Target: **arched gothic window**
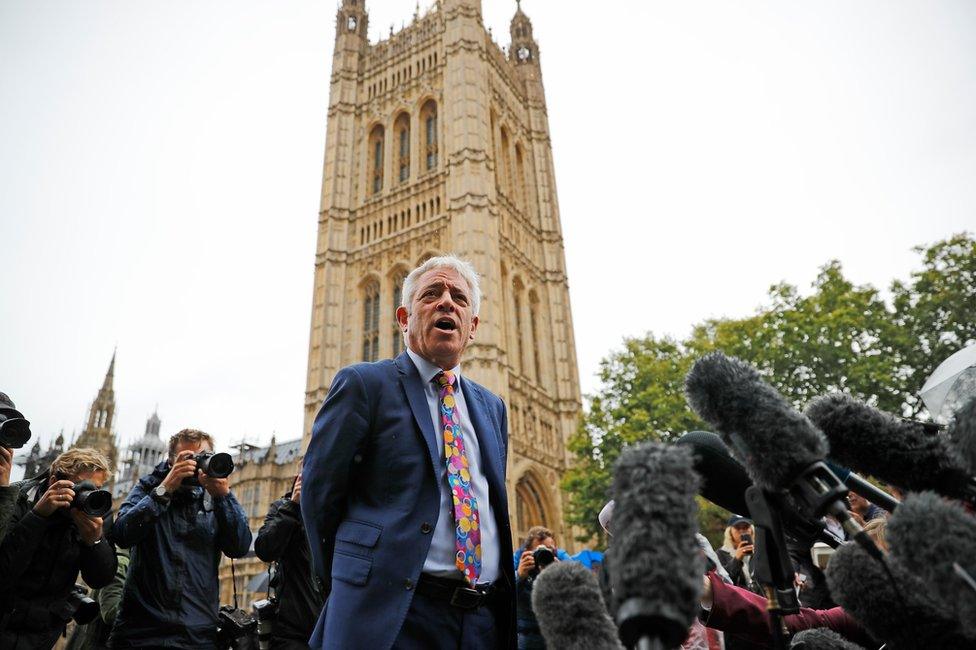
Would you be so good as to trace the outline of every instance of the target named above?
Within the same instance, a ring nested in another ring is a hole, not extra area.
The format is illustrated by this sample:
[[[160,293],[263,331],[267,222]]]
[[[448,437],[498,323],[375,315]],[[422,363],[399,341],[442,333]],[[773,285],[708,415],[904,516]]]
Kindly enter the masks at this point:
[[[424,105],[421,111],[421,120],[424,130],[424,151],[426,162],[426,170],[432,170],[437,166],[438,162],[437,112],[436,104],[433,100],[429,100]]]
[[[537,482],[531,474],[527,474],[520,479],[516,485],[516,533],[521,539],[525,536],[530,528],[537,525],[552,526],[554,522],[548,520],[549,514],[546,510]]]
[[[518,204],[524,213],[527,209],[526,182],[523,151],[521,144],[517,144],[515,148],[516,169],[515,190]]]
[[[384,140],[384,130],[382,125],[376,125],[370,133],[368,142],[369,146],[369,159],[370,163],[369,172],[371,191],[372,194],[377,194],[383,189],[383,172],[384,162],[383,158]]]
[[[379,329],[380,297],[379,284],[372,282],[364,288],[363,336],[363,361],[376,361],[379,357]]]
[[[401,306],[403,284],[407,273],[399,272],[394,276],[393,285],[393,299],[392,304],[394,316],[397,308]],[[395,318],[394,318],[392,346],[393,357],[398,356],[404,349],[403,335]]]
[[[398,179],[400,183],[406,182],[410,174],[410,122],[408,113],[401,113],[397,118],[394,127],[398,145]]]
[[[517,362],[515,365],[517,371],[522,372],[524,361],[524,338],[522,314],[522,286],[517,277],[513,282],[513,289],[512,293],[513,299],[514,317],[515,329],[514,334],[516,341],[515,347]]]
[[[513,194],[512,185],[510,153],[509,154],[510,143],[508,130],[503,126],[500,132],[500,151],[498,152],[499,162],[499,170],[501,174],[500,185],[505,193],[511,198]]]
[[[538,298],[534,290],[529,295],[529,305],[530,331],[532,344],[533,364],[536,381],[541,384],[542,380],[540,357],[540,348],[541,342],[538,336],[539,304]]]

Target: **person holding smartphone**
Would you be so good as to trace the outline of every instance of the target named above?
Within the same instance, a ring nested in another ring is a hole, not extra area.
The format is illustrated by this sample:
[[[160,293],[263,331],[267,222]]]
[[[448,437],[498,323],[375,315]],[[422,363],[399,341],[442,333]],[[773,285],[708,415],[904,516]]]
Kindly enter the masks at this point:
[[[754,538],[755,532],[752,520],[740,515],[733,514],[728,521],[724,534],[724,543],[716,552],[733,585],[762,595],[762,587],[753,579],[751,563],[754,553]],[[743,638],[730,634],[726,634],[726,650],[751,650],[763,647]]]

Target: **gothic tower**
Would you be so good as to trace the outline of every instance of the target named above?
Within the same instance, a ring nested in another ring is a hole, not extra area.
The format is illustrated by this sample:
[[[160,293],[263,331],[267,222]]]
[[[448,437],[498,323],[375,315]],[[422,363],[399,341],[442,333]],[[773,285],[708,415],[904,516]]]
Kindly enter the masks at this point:
[[[118,469],[117,464],[118,456],[116,443],[112,429],[115,407],[113,383],[114,379],[115,355],[114,351],[109,368],[104,379],[103,384],[90,408],[87,424],[80,436],[73,443],[72,447],[93,447],[103,452],[109,458],[113,472]]]
[[[483,25],[480,0],[439,0],[429,12],[415,15],[410,25],[375,44],[368,41],[365,0],[342,0],[337,16],[316,259],[305,413],[305,444],[314,418],[338,369],[351,363],[396,356],[404,345],[394,319],[405,273],[430,256],[452,251],[470,260],[482,275],[483,295],[479,333],[463,359],[464,372],[503,397],[509,408],[510,449],[508,475],[513,528],[519,537],[533,524],[546,524],[558,532],[560,543],[572,546],[571,532],[564,527],[559,480],[569,459],[564,443],[576,428],[581,404],[560,221],[539,52],[530,21],[519,5],[511,24],[511,45],[502,50]]]

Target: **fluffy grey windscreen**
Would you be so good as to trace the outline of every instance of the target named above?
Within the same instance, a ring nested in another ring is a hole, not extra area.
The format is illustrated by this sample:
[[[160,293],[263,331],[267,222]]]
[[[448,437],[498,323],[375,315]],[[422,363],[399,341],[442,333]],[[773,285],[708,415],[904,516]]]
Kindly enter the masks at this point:
[[[534,581],[531,603],[547,647],[571,650],[622,650],[623,646],[618,639],[617,630],[607,611],[596,579],[593,573],[577,562],[566,561],[555,563],[544,569]]]
[[[741,360],[716,351],[699,359],[686,377],[686,393],[689,405],[701,417],[719,432],[743,463],[755,483],[767,489],[780,490],[787,488],[801,471],[814,462],[825,458],[828,448],[826,438],[804,415],[800,413],[775,389],[764,381],[755,368]],[[732,434],[739,434],[747,449],[739,449],[731,439]]]

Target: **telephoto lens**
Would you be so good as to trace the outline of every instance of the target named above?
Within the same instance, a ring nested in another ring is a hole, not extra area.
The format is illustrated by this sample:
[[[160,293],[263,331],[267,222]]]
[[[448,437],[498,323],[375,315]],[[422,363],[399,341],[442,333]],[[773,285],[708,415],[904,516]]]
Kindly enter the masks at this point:
[[[30,425],[29,421],[16,409],[14,404],[6,394],[0,392],[0,446],[12,449],[19,449],[26,445],[31,436]]]
[[[254,612],[254,616],[257,620],[257,638],[259,650],[267,650],[270,648],[271,634],[272,634],[277,613],[277,600],[274,598],[255,601],[252,606]]]
[[[233,471],[235,466],[231,455],[227,453],[202,452],[194,456],[194,459],[197,463],[197,468],[211,478],[227,478]]]
[[[98,488],[92,481],[88,480],[75,484],[73,488],[75,495],[70,507],[79,509],[93,517],[104,517],[110,513],[112,509],[112,498],[111,493],[107,490]]]

